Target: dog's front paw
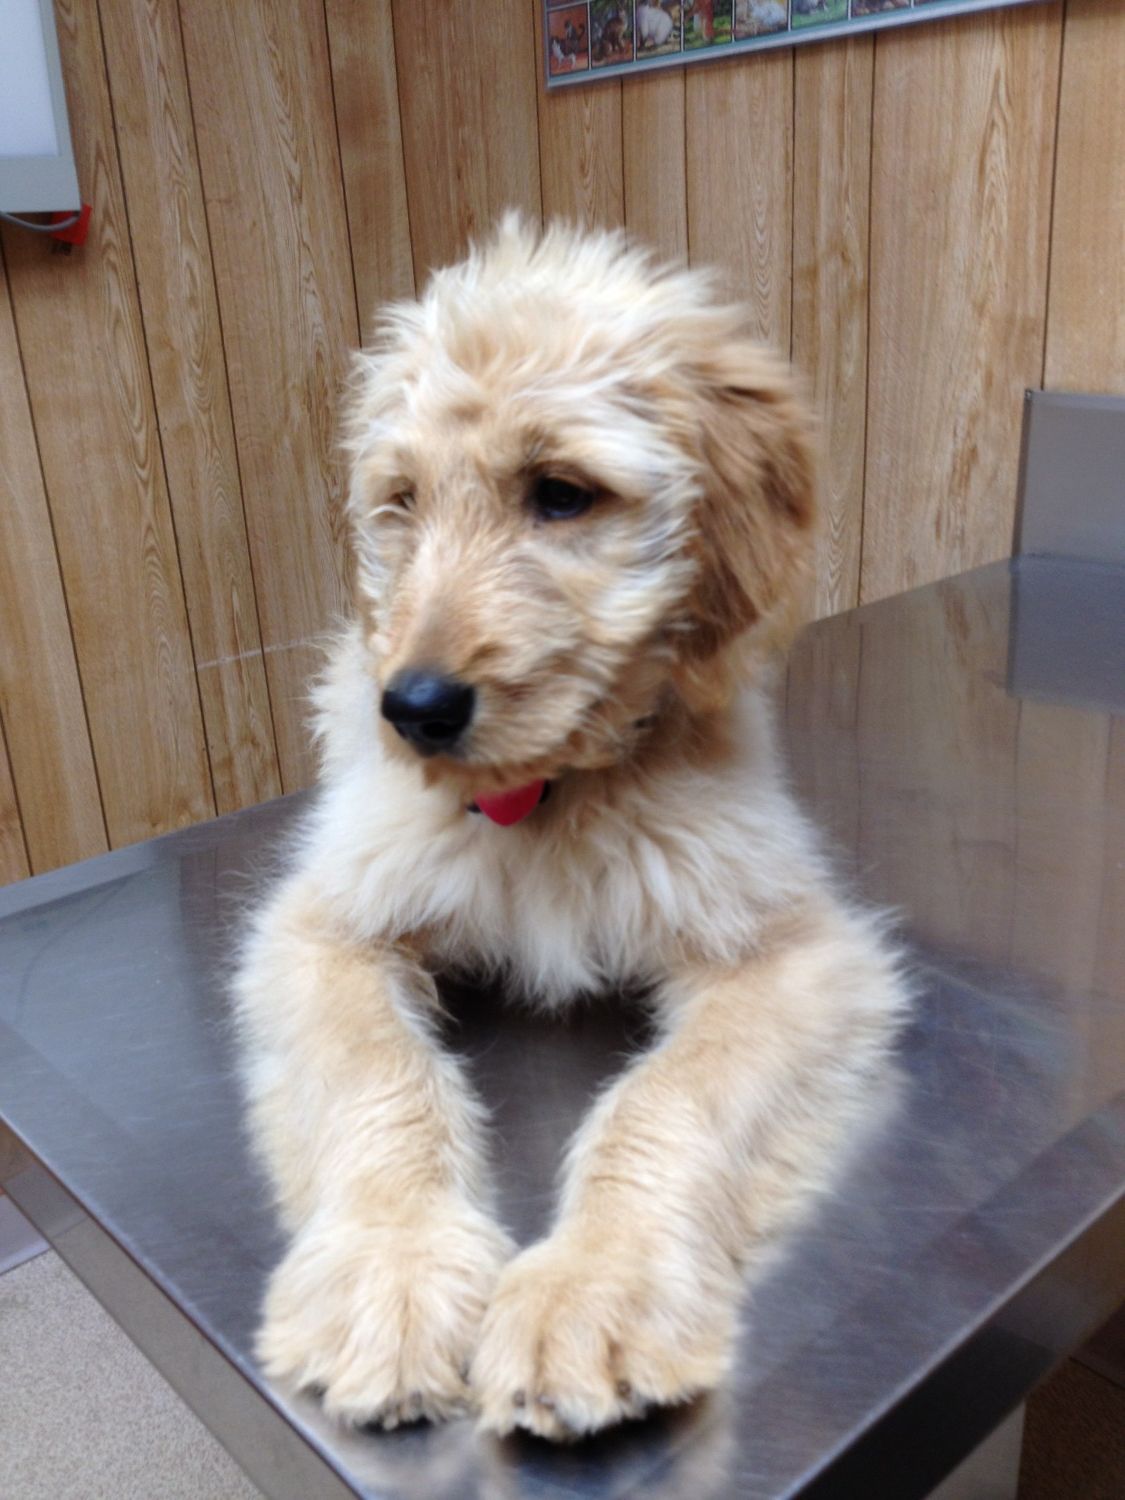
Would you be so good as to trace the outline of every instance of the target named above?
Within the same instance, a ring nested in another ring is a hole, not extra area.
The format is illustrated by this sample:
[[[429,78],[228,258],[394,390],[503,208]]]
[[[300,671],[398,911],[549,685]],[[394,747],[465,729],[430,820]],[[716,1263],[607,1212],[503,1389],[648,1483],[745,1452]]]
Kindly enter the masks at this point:
[[[725,1373],[735,1323],[733,1303],[725,1296],[708,1299],[692,1276],[678,1277],[674,1266],[657,1267],[639,1250],[623,1245],[601,1252],[568,1243],[562,1237],[544,1242],[517,1256],[502,1274],[485,1321],[471,1376],[482,1427],[502,1435],[518,1428],[555,1440],[570,1440],[641,1414],[649,1407],[683,1402],[714,1387]]]
[[[393,1426],[422,1418],[438,1420],[464,1413],[470,1406],[466,1375],[487,1304],[511,1247],[503,1233],[484,1216],[461,1208],[402,1225],[370,1226],[335,1217],[306,1226],[271,1279],[257,1343],[258,1357],[269,1376],[322,1392],[325,1411],[345,1423]]]

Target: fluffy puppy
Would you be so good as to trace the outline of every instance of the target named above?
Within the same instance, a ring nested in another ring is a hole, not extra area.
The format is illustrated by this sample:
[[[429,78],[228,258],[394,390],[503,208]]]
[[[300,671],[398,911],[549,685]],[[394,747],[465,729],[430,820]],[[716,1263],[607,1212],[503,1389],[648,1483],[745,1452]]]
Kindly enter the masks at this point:
[[[570,1437],[714,1387],[728,1366],[744,1277],[825,1174],[886,1050],[903,1000],[894,964],[873,922],[838,899],[810,829],[789,796],[774,752],[762,663],[810,573],[815,503],[809,424],[787,373],[746,335],[743,311],[722,303],[703,274],[659,267],[616,235],[532,230],[509,218],[488,245],[433,277],[421,300],[388,309],[375,350],[358,357],[349,427],[356,610],[318,695],[321,789],[287,877],[255,918],[236,981],[251,1119],[293,1243],[269,1286],[258,1350],[268,1373],[321,1390],[327,1410],[350,1422],[385,1424],[476,1409],[485,1428]],[[478,1107],[460,1065],[435,1040],[436,973],[455,967],[492,976],[547,1005],[626,983],[648,992],[659,1038],[598,1101],[567,1154],[556,1224],[545,1241],[517,1253],[493,1215]]]

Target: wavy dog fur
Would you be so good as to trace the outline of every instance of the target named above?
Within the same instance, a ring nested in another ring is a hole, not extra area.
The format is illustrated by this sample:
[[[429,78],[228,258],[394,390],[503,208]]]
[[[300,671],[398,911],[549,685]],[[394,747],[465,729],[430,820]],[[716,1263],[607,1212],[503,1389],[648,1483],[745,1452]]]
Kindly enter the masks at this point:
[[[766,697],[766,657],[787,629],[812,567],[816,474],[808,419],[785,369],[746,335],[744,310],[723,303],[707,275],[659,266],[617,235],[532,230],[512,217],[462,264],[435,274],[420,301],[388,309],[374,350],[358,356],[348,428],[356,607],[318,696],[321,789],[286,878],[253,920],[236,981],[252,1127],[293,1241],[268,1290],[258,1350],[270,1374],[322,1390],[327,1409],[346,1421],[384,1424],[475,1409],[486,1428],[568,1438],[713,1387],[727,1368],[746,1274],[828,1174],[883,1061],[903,1006],[903,988],[877,923],[843,901],[780,772]],[[602,1096],[568,1151],[555,1226],[544,1242],[517,1253],[493,1214],[479,1108],[461,1068],[434,1040],[435,972],[458,967],[491,973],[547,1005],[626,982],[648,989],[660,1037]],[[396,670],[423,665],[473,684],[478,708],[458,753],[420,759],[379,716],[380,692]],[[548,777],[553,795],[516,828],[466,815],[474,796]],[[596,496],[588,511],[569,520],[539,520],[528,500],[538,475],[566,479]]]

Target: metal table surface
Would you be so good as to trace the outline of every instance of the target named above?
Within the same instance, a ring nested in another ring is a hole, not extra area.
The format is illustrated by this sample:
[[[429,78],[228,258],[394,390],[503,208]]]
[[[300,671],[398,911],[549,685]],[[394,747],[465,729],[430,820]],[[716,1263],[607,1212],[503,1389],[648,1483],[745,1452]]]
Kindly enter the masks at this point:
[[[751,1299],[735,1378],[718,1396],[561,1452],[536,1442],[479,1440],[468,1422],[380,1435],[335,1433],[310,1401],[269,1388],[250,1355],[256,1307],[280,1243],[241,1133],[222,976],[235,927],[301,803],[286,799],[0,891],[0,1113],[22,1145],[2,1169],[12,1196],[271,1497],[361,1495],[434,1499],[664,1496],[921,1495],[978,1443],[1052,1366],[1125,1298],[1125,725],[1125,575],[1108,569],[1028,558],[978,571],[822,622],[804,634],[790,659],[783,708],[795,781],[865,896],[897,907],[916,962],[921,994],[881,1125]],[[450,1034],[496,1114],[503,1211],[521,1239],[543,1227],[560,1148],[601,1079],[620,1065],[634,1022],[611,1002],[557,1022],[499,1006],[486,993],[451,996]]]

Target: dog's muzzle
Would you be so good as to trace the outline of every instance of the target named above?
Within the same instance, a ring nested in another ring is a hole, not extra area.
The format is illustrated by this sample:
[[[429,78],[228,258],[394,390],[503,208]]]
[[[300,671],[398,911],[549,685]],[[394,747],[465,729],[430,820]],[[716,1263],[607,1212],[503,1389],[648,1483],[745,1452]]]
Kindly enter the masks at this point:
[[[395,674],[383,692],[380,711],[399,734],[424,756],[453,751],[472,720],[476,696],[474,688],[456,679],[421,670],[404,670]]]

